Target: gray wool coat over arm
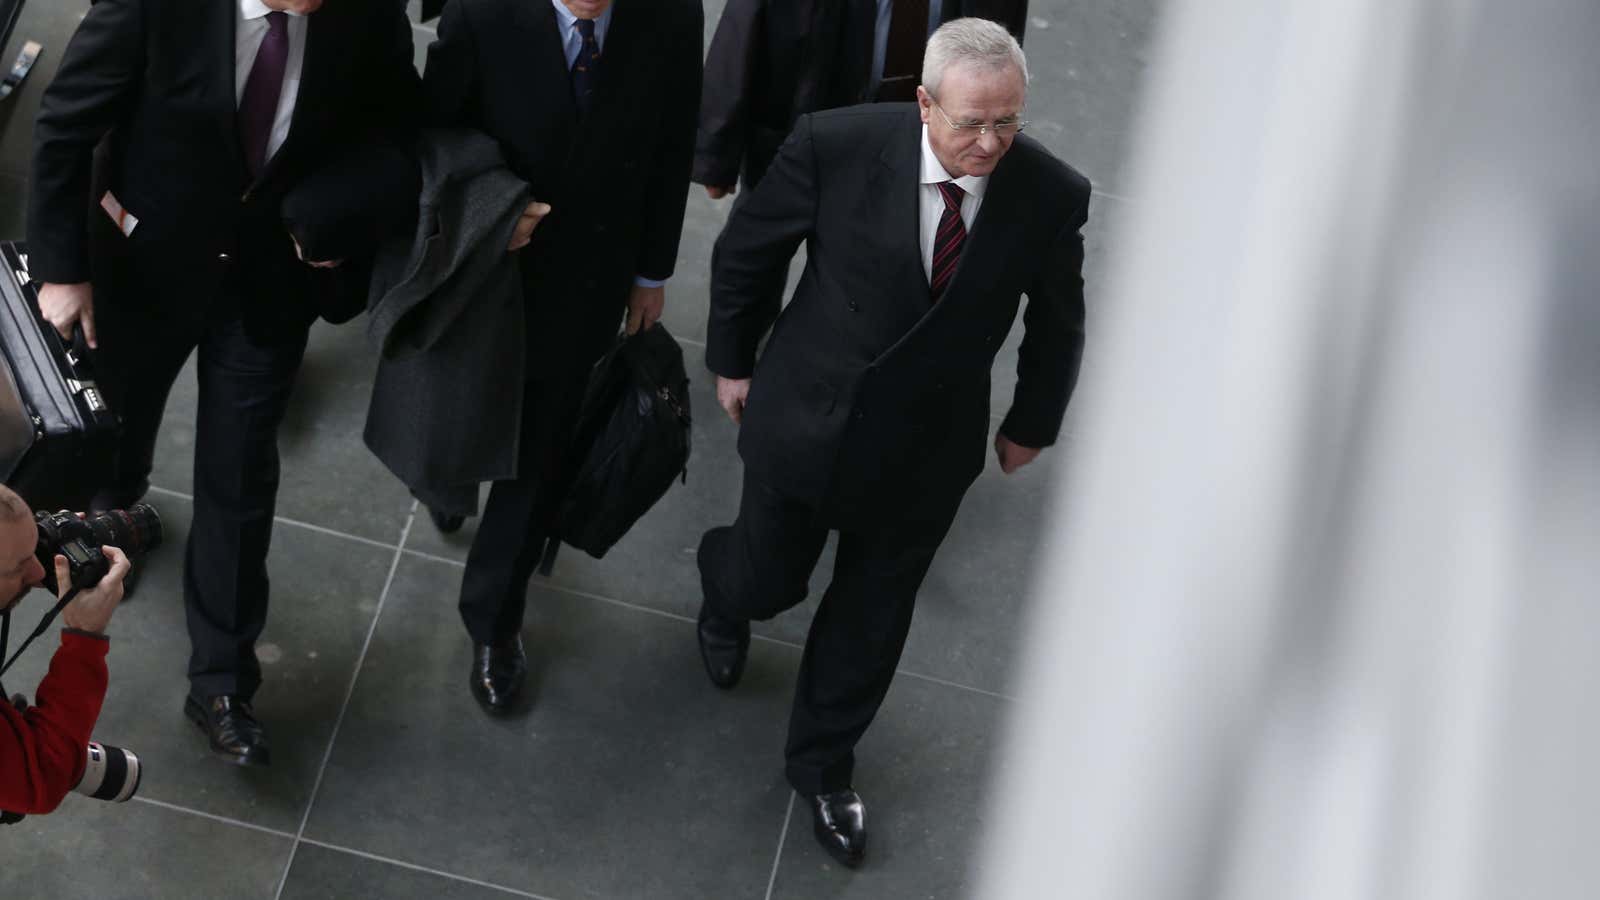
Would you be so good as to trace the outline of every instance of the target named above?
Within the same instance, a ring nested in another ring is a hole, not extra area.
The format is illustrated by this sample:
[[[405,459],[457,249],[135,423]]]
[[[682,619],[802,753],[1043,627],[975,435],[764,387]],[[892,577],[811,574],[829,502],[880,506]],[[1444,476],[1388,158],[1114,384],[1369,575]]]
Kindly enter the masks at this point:
[[[369,339],[381,353],[364,434],[368,447],[420,500],[443,513],[476,515],[479,483],[515,477],[526,341],[523,289],[516,256],[506,249],[521,211],[530,203],[529,187],[506,167],[497,143],[478,132],[452,129],[424,131],[418,150],[422,186],[416,232],[409,244],[397,240],[379,251],[369,300]]]

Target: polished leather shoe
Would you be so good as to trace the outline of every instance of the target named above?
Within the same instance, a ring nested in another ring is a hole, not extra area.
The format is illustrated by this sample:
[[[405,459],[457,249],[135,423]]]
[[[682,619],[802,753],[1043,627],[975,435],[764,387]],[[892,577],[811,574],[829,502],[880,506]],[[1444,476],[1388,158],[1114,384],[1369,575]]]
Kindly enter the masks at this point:
[[[710,611],[703,602],[697,621],[697,634],[700,652],[705,668],[713,684],[722,689],[731,689],[739,682],[746,664],[751,633],[749,622],[721,617]]]
[[[839,792],[809,796],[814,822],[814,833],[819,843],[842,865],[852,868],[858,867],[863,860],[866,841],[865,812],[863,803],[855,791],[849,789]]]
[[[463,527],[466,516],[452,515],[441,512],[429,506],[428,511],[429,517],[438,531],[444,534],[451,534],[457,532]]]
[[[254,716],[250,703],[234,695],[216,695],[201,701],[191,696],[185,699],[185,714],[207,735],[213,754],[238,765],[265,766],[270,765],[270,750],[263,728]]]
[[[527,669],[526,658],[520,637],[505,642],[474,645],[474,658],[470,679],[471,692],[484,710],[492,715],[500,715],[509,711],[521,693]]]

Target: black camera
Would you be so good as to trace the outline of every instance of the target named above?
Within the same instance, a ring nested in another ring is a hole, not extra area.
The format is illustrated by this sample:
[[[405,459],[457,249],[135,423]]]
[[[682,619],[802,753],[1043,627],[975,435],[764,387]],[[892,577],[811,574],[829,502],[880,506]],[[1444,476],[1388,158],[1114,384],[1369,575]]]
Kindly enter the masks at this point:
[[[45,571],[44,586],[54,593],[58,591],[55,579],[53,557],[58,554],[67,558],[72,586],[81,590],[91,589],[108,573],[110,562],[99,549],[103,546],[117,547],[130,556],[136,556],[156,547],[162,540],[162,528],[159,515],[153,506],[141,503],[124,510],[112,510],[82,518],[68,511],[36,513],[37,537],[36,554]]]

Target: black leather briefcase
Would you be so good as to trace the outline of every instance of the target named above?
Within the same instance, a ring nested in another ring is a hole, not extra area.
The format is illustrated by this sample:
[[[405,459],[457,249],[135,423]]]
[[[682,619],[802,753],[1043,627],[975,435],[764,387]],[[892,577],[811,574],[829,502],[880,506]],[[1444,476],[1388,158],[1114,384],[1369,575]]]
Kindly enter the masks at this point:
[[[89,353],[80,333],[68,343],[39,315],[36,288],[28,273],[26,248],[20,243],[0,241],[0,355],[4,364],[0,366],[0,478],[36,509],[85,509],[96,488],[108,482],[113,461],[118,423],[96,382]]]

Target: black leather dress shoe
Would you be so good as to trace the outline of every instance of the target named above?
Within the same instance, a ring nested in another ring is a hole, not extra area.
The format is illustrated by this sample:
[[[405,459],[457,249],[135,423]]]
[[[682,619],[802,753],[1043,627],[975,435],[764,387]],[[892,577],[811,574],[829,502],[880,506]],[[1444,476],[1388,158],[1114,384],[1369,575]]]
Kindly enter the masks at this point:
[[[527,669],[526,657],[519,636],[501,644],[474,644],[474,658],[470,679],[472,694],[484,710],[492,715],[500,715],[509,711],[521,693]]]
[[[201,701],[191,696],[185,699],[185,713],[207,736],[213,753],[230,762],[240,765],[265,766],[270,765],[270,750],[263,728],[254,716],[250,703],[232,695],[217,695]]]
[[[466,516],[445,514],[429,506],[428,515],[439,532],[446,534],[455,533],[463,527]]]
[[[814,834],[821,845],[842,865],[852,868],[858,867],[863,860],[866,841],[866,834],[864,804],[855,792],[849,789],[839,792],[809,796],[814,820]]]
[[[698,617],[697,634],[701,657],[711,681],[719,688],[730,689],[739,682],[746,664],[751,633],[748,621],[733,620],[716,615],[703,603]]]

